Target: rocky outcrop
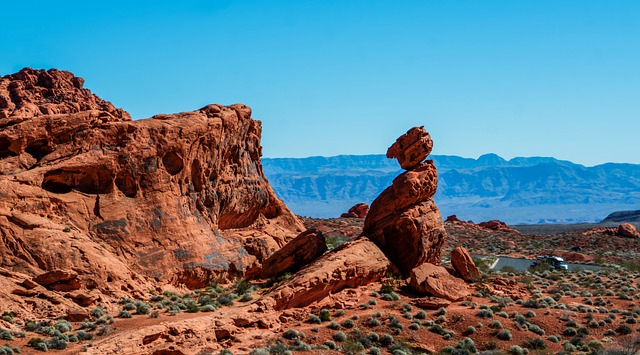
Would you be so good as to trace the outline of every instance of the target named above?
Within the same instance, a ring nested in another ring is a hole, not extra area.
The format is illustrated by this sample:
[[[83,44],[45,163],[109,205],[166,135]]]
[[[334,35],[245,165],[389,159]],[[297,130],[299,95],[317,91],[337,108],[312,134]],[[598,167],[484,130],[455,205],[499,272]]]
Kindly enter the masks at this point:
[[[325,239],[322,232],[312,228],[302,233],[288,243],[263,261],[261,267],[249,271],[246,276],[248,277],[271,278],[288,272],[293,273],[320,257],[328,250]]]
[[[364,223],[363,234],[377,244],[406,277],[413,268],[426,262],[440,264],[440,250],[444,240],[445,231],[439,211],[433,200],[437,185],[437,171],[432,161],[421,162],[431,151],[432,143],[428,133],[421,127],[414,127],[396,141],[388,150],[388,157],[397,157],[402,166],[411,168],[394,179],[392,185],[381,193],[373,202]]]
[[[497,220],[489,220],[491,221],[482,222],[478,224],[481,227],[492,230],[497,231],[511,233],[520,233],[516,230],[511,228],[504,222]]]
[[[347,213],[343,213],[340,218],[365,218],[369,210],[369,205],[365,203],[358,203],[350,208]]]
[[[635,226],[629,223],[623,223],[619,225],[616,234],[619,236],[627,238],[640,238],[640,234],[637,230]]]
[[[466,281],[476,281],[480,279],[480,273],[473,260],[471,256],[465,248],[460,247],[456,247],[452,252],[451,257],[451,262],[452,266],[459,275]]]
[[[320,258],[277,286],[265,296],[275,299],[274,308],[278,310],[297,307],[304,307],[312,303],[323,299],[329,295],[340,291],[346,288],[353,288],[381,280],[387,272],[394,269],[382,251],[373,243],[365,238],[360,238],[355,241],[343,244]]]
[[[469,291],[464,281],[453,276],[443,267],[434,265],[429,263],[425,263],[411,270],[410,277],[410,285],[413,291],[423,294],[428,294],[451,301],[457,301],[468,295]]]
[[[301,223],[275,195],[262,174],[260,137],[261,123],[251,118],[251,108],[241,104],[229,106],[209,105],[195,111],[132,121],[126,112],[99,98],[83,87],[83,80],[65,71],[25,69],[18,73],[0,78],[0,230],[0,265],[32,277],[59,270],[74,273],[73,286],[112,294],[154,288],[156,283],[170,282],[200,288],[214,278],[242,274],[248,267],[264,260],[303,230]]]

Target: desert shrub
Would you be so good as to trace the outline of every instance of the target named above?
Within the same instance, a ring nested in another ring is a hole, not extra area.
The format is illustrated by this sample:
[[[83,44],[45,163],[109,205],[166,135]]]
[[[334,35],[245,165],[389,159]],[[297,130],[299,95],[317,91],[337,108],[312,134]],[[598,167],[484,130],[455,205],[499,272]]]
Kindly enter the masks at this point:
[[[327,326],[330,330],[331,329],[335,330],[340,329],[340,325],[337,322],[333,321]]]
[[[408,328],[412,330],[419,330],[420,328],[420,324],[418,323],[411,323]]]
[[[62,350],[67,348],[67,341],[61,338],[56,336],[46,341],[47,348],[50,349]]]
[[[92,340],[94,336],[92,334],[82,330],[78,330],[76,333],[76,335],[77,339],[81,341]]]
[[[289,340],[297,339],[299,336],[300,335],[299,332],[294,329],[289,329],[283,333],[282,337]]]
[[[629,326],[622,324],[615,329],[615,332],[618,334],[624,335],[628,335],[632,333],[633,331]]]
[[[446,315],[447,313],[447,312],[446,308],[442,307],[440,307],[434,314],[435,316]]]
[[[308,316],[307,323],[315,324],[319,324],[322,322],[321,318],[315,315],[311,314]]]
[[[589,349],[593,350],[591,351],[593,352],[597,352],[603,349],[604,348],[603,343],[597,340],[591,340],[588,344]]]
[[[560,341],[560,337],[555,335],[552,335],[547,338],[547,339],[553,343],[558,343]]]
[[[379,341],[381,345],[386,346],[388,346],[393,343],[394,339],[392,335],[386,333],[381,336]]]
[[[337,348],[337,346],[335,342],[333,341],[327,341],[322,345],[324,345],[330,349],[331,350],[333,350]]]
[[[472,326],[468,326],[463,333],[463,335],[471,335],[475,333],[476,332],[476,328]]]
[[[319,313],[320,320],[324,322],[325,321],[329,321],[331,320],[331,316],[329,310],[327,309],[322,309]]]
[[[131,313],[124,309],[123,309],[119,311],[118,316],[120,318],[132,318],[132,317]]]
[[[141,301],[139,301],[135,303],[136,308],[136,313],[139,314],[149,314],[151,310],[151,307],[147,304]]]
[[[100,307],[94,307],[90,312],[93,318],[99,318],[105,315],[106,313],[105,309],[104,309]]]
[[[10,331],[3,329],[0,328],[0,339],[10,341],[14,340],[14,338],[10,332]]]
[[[344,342],[347,338],[346,334],[343,332],[339,331],[335,333],[334,333],[332,337],[335,341],[342,342]]]
[[[342,327],[349,329],[354,327],[355,326],[355,322],[354,321],[350,319],[347,319],[341,323]]]
[[[528,353],[521,347],[517,345],[513,345],[509,350],[509,354],[516,355],[524,355]]]
[[[110,334],[111,332],[112,331],[110,326],[105,324],[105,325],[100,326],[97,330],[96,333],[97,336],[102,336]]]
[[[365,324],[370,327],[380,326],[379,325],[381,324],[379,320],[378,319],[374,317],[370,317],[366,322]]]
[[[545,333],[545,332],[542,328],[535,324],[530,324],[528,328],[528,330],[536,334],[540,335],[544,335]]]
[[[345,313],[346,312],[342,309],[339,309],[335,311],[334,316],[339,317],[344,315]]]
[[[62,321],[59,321],[54,324],[54,328],[59,331],[59,332],[64,333],[68,332],[72,330],[72,325],[66,321],[64,320],[60,320]]]
[[[531,339],[525,342],[525,345],[527,348],[537,350],[546,349],[546,345],[543,339],[538,337],[539,338]]]
[[[371,347],[369,350],[369,354],[374,355],[381,355],[382,353],[381,349],[376,347]]]
[[[367,334],[366,338],[367,337],[371,342],[378,342],[380,338],[378,334],[374,332]]]
[[[483,309],[476,313],[476,316],[483,318],[489,318],[493,317],[493,312],[489,309]]]
[[[414,316],[414,318],[421,319],[426,319],[427,315],[427,313],[423,310],[419,310]]]
[[[524,316],[527,318],[531,318],[536,317],[536,313],[533,311],[530,310],[526,312],[525,311]]]
[[[49,349],[46,341],[40,338],[31,338],[28,343],[27,345],[37,350],[44,351],[46,352]]]
[[[576,329],[572,328],[573,327],[568,327],[563,331],[563,335],[568,336],[574,336],[578,334]]]
[[[496,320],[495,320],[490,323],[489,323],[488,327],[492,329],[502,329],[503,326],[502,325],[500,321]]]
[[[496,337],[500,340],[507,341],[512,339],[512,335],[510,331],[506,329],[503,329],[497,333]]]

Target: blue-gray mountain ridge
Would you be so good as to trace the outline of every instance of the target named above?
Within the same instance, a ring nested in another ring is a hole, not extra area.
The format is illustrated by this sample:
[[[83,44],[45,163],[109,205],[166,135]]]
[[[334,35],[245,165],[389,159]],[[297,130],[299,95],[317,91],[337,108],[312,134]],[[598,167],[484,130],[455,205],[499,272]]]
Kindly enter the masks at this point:
[[[549,157],[518,157],[507,161],[495,154],[486,154],[476,159],[442,155],[431,155],[439,171],[439,185],[435,200],[444,217],[454,213],[461,219],[478,222],[493,219],[499,219],[511,224],[564,223],[598,222],[614,211],[627,210],[636,210],[640,208],[640,165],[634,164],[609,163],[591,167]],[[298,215],[323,218],[336,217],[358,202],[371,203],[392,181],[401,171],[396,161],[381,155],[344,155],[329,157],[289,158],[262,158],[264,172],[277,195]]]

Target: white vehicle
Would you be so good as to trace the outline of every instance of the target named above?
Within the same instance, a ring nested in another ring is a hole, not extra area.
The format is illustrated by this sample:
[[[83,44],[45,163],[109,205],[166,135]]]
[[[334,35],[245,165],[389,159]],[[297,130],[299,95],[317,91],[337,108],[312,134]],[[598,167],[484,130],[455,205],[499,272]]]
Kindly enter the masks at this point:
[[[568,266],[565,262],[563,258],[555,256],[550,255],[546,255],[544,256],[538,256],[536,261],[533,262],[532,267],[543,263],[550,265],[553,269],[558,270],[568,270]]]

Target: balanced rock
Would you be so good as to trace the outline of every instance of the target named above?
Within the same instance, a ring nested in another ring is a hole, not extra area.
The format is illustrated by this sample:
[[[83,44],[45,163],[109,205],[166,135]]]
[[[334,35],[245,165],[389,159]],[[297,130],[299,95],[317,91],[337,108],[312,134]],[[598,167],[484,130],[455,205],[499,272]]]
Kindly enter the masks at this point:
[[[440,264],[440,250],[444,241],[445,231],[440,213],[432,198],[436,192],[438,175],[433,161],[426,161],[417,165],[410,164],[412,169],[401,174],[393,180],[392,186],[388,187],[374,200],[366,217],[363,229],[363,234],[376,243],[379,247],[399,269],[403,275],[407,276],[412,269],[426,262]],[[418,151],[429,153],[432,145],[431,140],[422,127],[413,128],[389,148],[394,151],[394,156],[408,156],[415,157]],[[427,141],[418,145],[425,149],[419,150],[415,144],[408,144],[407,139],[418,136],[416,132],[425,132],[418,141]],[[399,149],[404,146],[412,148],[404,154]],[[426,155],[418,154],[423,160]],[[402,164],[404,160],[399,160]]]
[[[616,234],[619,236],[627,238],[640,238],[640,234],[637,230],[635,226],[629,223],[623,223],[619,225]]]
[[[468,295],[469,291],[464,281],[453,276],[443,267],[434,265],[429,263],[425,263],[411,270],[410,277],[410,285],[413,290],[421,294],[429,294],[439,298],[443,298],[452,301],[457,301]]]
[[[386,154],[387,158],[396,158],[399,162],[402,168],[406,170],[412,169],[426,159],[431,152],[433,147],[433,142],[429,134],[424,128],[424,126],[411,128],[407,133],[399,137],[393,145],[388,150]]]
[[[0,266],[32,278],[55,270],[75,270],[78,274],[76,278],[47,285],[51,288],[65,287],[102,290],[105,294],[141,296],[161,283],[181,284],[190,287],[203,287],[216,278],[232,278],[264,260],[305,229],[303,225],[276,196],[261,170],[261,123],[251,118],[251,108],[241,104],[229,106],[209,105],[194,111],[133,121],[126,112],[99,98],[83,87],[83,80],[65,71],[24,69],[18,73],[0,78],[0,237]]]
[[[453,267],[460,276],[466,281],[476,281],[480,278],[480,274],[478,269],[475,264],[471,256],[465,248],[460,247],[456,247],[452,252],[451,259],[451,263]]]

